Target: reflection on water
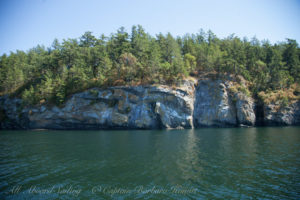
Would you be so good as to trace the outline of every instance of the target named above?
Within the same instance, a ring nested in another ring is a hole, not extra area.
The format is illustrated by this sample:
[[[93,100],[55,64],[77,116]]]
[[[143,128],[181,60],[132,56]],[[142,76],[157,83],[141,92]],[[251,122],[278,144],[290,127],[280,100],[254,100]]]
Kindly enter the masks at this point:
[[[300,199],[300,181],[300,127],[295,127],[276,128],[253,128],[245,129],[241,128],[180,130],[124,131],[1,131],[0,136],[0,199],[26,199],[30,198],[43,199],[68,199],[77,197],[85,199],[112,198],[130,198],[170,199],[187,197],[194,198],[231,198],[243,198]]]

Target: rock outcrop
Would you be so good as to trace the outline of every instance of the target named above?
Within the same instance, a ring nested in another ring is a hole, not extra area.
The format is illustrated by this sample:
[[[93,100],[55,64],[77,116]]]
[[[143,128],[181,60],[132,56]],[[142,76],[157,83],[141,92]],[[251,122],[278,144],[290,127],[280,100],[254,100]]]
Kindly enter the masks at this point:
[[[245,94],[241,92],[238,92],[234,94],[235,103],[237,119],[237,122],[239,125],[254,126],[256,121],[255,108],[254,100]]]
[[[22,104],[22,100],[14,98],[10,99],[6,94],[6,96],[0,97],[0,129],[26,129],[28,128],[27,121],[28,123],[27,118],[25,112],[21,109],[23,108]]]
[[[21,99],[11,98],[4,96],[0,97],[0,129],[148,129],[209,127],[214,126],[219,127],[246,126],[255,126],[257,110],[252,98],[241,92],[231,90],[232,82],[215,79],[203,78],[197,82],[191,80],[185,81],[180,85],[176,87],[165,86],[161,85],[157,86],[132,86],[112,87],[105,89],[94,88],[83,92],[72,95],[61,107],[47,105],[31,106],[25,106]],[[300,103],[297,102],[278,110],[275,105],[270,105],[264,106],[263,113],[263,120],[265,125],[289,125],[300,124]]]
[[[21,99],[10,99],[6,97],[2,97],[1,104],[4,109],[2,111],[3,119],[1,122],[1,128],[6,129],[147,129],[170,128],[193,128],[193,122],[194,88],[194,81],[185,81],[181,86],[173,89],[167,86],[150,86],[120,87],[113,87],[106,89],[93,88],[84,92],[75,94],[67,101],[63,107],[49,107],[44,106],[28,107],[21,108]]]
[[[196,91],[196,95],[194,115],[194,123],[195,127],[205,127],[214,126],[221,127],[241,125],[247,125],[251,126],[255,124],[254,104],[252,99],[244,94],[240,92],[233,94],[229,91],[230,86],[231,86],[229,82],[218,80],[213,80],[208,79],[204,80],[200,80],[197,87]]]
[[[208,126],[234,126],[237,122],[236,118],[236,114],[233,103],[223,82],[219,80],[215,81],[207,80],[200,80],[196,92],[196,100],[194,114],[194,119],[195,127]]]
[[[300,125],[300,102],[298,101],[286,106],[282,106],[273,104],[267,105],[264,106],[264,125],[274,126],[275,125]]]

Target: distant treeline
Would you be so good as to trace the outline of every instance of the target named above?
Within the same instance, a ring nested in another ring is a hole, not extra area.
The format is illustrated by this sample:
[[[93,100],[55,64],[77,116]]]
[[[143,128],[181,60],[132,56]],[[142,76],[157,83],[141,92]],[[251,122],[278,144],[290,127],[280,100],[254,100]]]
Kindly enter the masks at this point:
[[[165,35],[160,33],[154,37],[146,33],[142,26],[133,26],[130,34],[125,31],[123,27],[109,37],[102,35],[98,37],[93,36],[91,32],[87,32],[78,39],[69,39],[59,42],[56,38],[50,48],[38,46],[27,51],[20,51],[12,52],[8,55],[4,54],[0,58],[0,93],[17,95],[22,97],[27,103],[35,104],[41,102],[53,102],[57,104],[63,103],[66,97],[71,94],[92,87],[103,87],[117,85],[159,84],[172,84],[190,75],[195,76],[203,72],[213,72],[219,74],[230,74],[243,76],[250,84],[250,91],[253,96],[262,91],[269,91],[282,90],[300,82],[300,50],[296,40],[288,39],[284,42],[272,45],[267,41],[259,41],[255,37],[250,40],[241,39],[233,35],[221,40],[211,31],[206,32],[202,30],[195,34],[187,34],[182,37],[174,37],[169,33]]]

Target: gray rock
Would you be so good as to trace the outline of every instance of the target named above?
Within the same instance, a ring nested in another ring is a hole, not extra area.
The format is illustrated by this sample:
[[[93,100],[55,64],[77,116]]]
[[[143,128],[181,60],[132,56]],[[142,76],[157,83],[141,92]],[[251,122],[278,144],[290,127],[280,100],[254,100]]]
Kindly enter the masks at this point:
[[[237,115],[237,121],[239,125],[254,126],[256,121],[256,118],[254,110],[255,105],[254,104],[254,100],[250,97],[248,97],[244,94],[240,92],[239,92],[235,94],[236,105],[235,103]]]
[[[264,121],[265,125],[300,125],[300,101],[298,101],[287,106],[283,107],[282,106],[273,104],[267,105],[264,106],[264,112],[265,116],[264,117]]]
[[[235,106],[232,101],[228,92],[225,84],[221,80],[217,80],[213,81],[214,80],[199,80],[198,86],[196,90],[196,94],[194,114],[194,127],[213,126],[223,127],[226,126],[235,126],[237,123],[237,119],[236,115]]]
[[[13,98],[6,96],[0,97],[0,129],[111,129],[115,128],[122,129],[147,129],[170,128],[188,128],[208,126],[216,126],[220,127],[235,126],[251,126],[255,125],[256,118],[254,110],[255,105],[253,99],[240,92],[232,93],[230,89],[232,83],[221,80],[214,80],[207,78],[198,81],[197,87],[195,88],[195,81],[184,81],[175,87],[166,86],[162,85],[158,86],[132,86],[112,87],[105,89],[93,88],[83,92],[72,95],[62,107],[41,105],[33,106],[24,105],[21,99]],[[299,101],[278,110],[278,106],[272,104],[264,106],[264,115],[263,119],[266,125],[300,125],[300,103]]]
[[[75,94],[67,100],[63,107],[59,107],[55,106],[51,107],[41,106],[26,106],[22,109],[20,99],[10,99],[7,97],[1,97],[0,102],[3,106],[3,119],[1,121],[1,128],[7,129],[18,128],[38,129],[42,128],[51,129],[92,129],[115,128],[145,129],[164,128],[189,128],[193,127],[192,121],[192,117],[194,97],[194,92],[193,83],[186,81],[183,85],[173,89],[167,86],[156,86],[114,87],[103,89],[93,88],[84,92]],[[156,105],[162,104],[157,113]],[[20,116],[21,112],[25,116]],[[27,122],[25,125],[23,121]]]

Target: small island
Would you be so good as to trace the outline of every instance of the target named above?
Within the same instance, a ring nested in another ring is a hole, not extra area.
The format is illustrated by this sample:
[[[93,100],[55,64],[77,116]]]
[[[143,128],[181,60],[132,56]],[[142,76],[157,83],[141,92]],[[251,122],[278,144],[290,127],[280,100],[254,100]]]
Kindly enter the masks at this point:
[[[84,1],[64,0],[7,1],[0,1],[0,45],[0,199],[20,200],[35,199],[49,200],[56,199],[70,200],[75,199],[152,199],[156,200],[175,199],[300,199],[300,44],[299,13],[300,1],[194,1],[106,1],[88,0]]]

